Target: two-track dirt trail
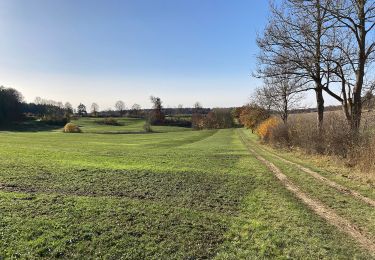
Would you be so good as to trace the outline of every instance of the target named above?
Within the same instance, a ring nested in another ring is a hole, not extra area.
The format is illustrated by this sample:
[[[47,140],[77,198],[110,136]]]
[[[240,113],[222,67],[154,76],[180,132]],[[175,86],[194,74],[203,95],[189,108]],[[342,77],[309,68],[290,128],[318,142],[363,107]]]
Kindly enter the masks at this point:
[[[259,154],[252,146],[257,145],[248,141],[242,130],[238,130],[238,134],[240,139],[247,149],[252,154],[267,167],[272,172],[285,188],[291,192],[309,208],[332,225],[351,236],[360,245],[369,251],[375,256],[375,242],[368,233],[362,229],[358,227],[349,220],[341,216],[334,210],[319,200],[313,197],[308,193],[304,191],[297,185],[290,180],[276,165]],[[317,180],[325,183],[329,186],[333,188],[338,192],[352,196],[361,201],[373,206],[375,211],[375,201],[360,194],[322,176],[320,174],[294,162],[289,161],[277,155],[264,150],[262,150],[269,153],[284,162],[294,166],[298,169],[312,176]],[[259,149],[263,149],[258,147],[257,147]]]
[[[272,157],[273,156],[284,162],[294,166],[313,177],[318,180],[324,183],[342,193],[350,195],[362,201],[375,208],[375,200],[372,199],[364,196],[358,192],[343,186],[331,180],[330,180],[316,172],[297,163],[288,160],[280,156],[275,153],[268,151],[264,149],[260,148],[262,150],[269,153],[272,153]]]

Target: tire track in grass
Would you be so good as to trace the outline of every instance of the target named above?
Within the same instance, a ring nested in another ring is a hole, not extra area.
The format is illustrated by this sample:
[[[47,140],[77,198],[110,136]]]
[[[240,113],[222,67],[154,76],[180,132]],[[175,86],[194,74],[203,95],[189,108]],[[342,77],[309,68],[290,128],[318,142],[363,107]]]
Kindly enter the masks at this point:
[[[284,162],[294,166],[313,177],[318,180],[337,190],[342,193],[348,195],[350,195],[360,200],[373,207],[375,207],[375,200],[374,200],[363,195],[358,192],[343,186],[343,185],[337,183],[323,176],[317,172],[312,170],[297,163],[288,160],[274,153],[263,148],[259,147],[262,151],[267,152],[271,154],[276,158]]]
[[[280,169],[260,155],[246,143],[243,133],[239,130],[238,132],[240,140],[247,149],[251,153],[269,169],[276,177],[282,184],[285,188],[291,192],[318,215],[337,228],[342,231],[346,233],[356,240],[361,246],[371,252],[375,257],[375,242],[368,238],[368,235],[361,232],[359,228],[346,219],[340,216],[333,210],[328,207],[318,200],[314,199],[310,197],[305,193],[296,185],[288,179],[286,175],[282,173]]]

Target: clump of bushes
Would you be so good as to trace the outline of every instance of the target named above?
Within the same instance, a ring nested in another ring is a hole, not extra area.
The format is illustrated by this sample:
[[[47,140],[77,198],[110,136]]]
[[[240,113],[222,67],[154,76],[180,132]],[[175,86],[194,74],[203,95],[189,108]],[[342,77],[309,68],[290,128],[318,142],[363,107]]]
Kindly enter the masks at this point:
[[[69,118],[66,117],[61,115],[45,115],[40,118],[40,121],[44,122],[45,124],[52,125],[61,126],[65,125],[69,122]]]
[[[262,122],[270,117],[270,111],[267,110],[255,104],[248,104],[235,110],[234,113],[235,116],[241,124],[247,128],[252,130],[253,133]]]
[[[143,126],[144,131],[149,133],[152,132],[153,132],[151,125],[147,120]]]
[[[230,128],[234,126],[234,122],[232,112],[230,109],[222,108],[214,108],[214,109],[210,111],[207,115],[201,114],[193,114],[192,117],[192,127],[197,130],[202,129],[217,129]]]
[[[63,132],[66,133],[81,133],[81,129],[76,125],[72,123],[67,123],[64,127],[64,128]]]
[[[148,118],[148,123],[149,121],[151,125],[160,126],[169,126],[186,127],[191,127],[192,125],[192,123],[190,121],[182,119],[172,118],[166,118],[160,121],[160,120],[155,121],[151,118],[152,117]]]
[[[102,120],[98,121],[95,121],[99,124],[107,125],[118,126],[123,125],[121,124],[115,119],[111,117],[110,118],[106,118]]]
[[[365,137],[363,142],[362,143],[361,147],[355,152],[358,166],[361,170],[363,172],[375,171],[375,159],[374,161],[375,155],[375,135],[373,134],[374,135]],[[375,177],[374,175],[374,179],[375,181]]]
[[[350,156],[350,153],[353,149],[353,134],[344,117],[333,112],[326,115],[321,133],[318,129],[315,116],[309,114],[301,115],[295,115],[291,117],[287,124],[281,125],[272,129],[271,137],[269,141],[274,144],[291,147],[298,147],[309,153],[316,153],[328,155],[334,155],[346,158]]]
[[[272,145],[290,149],[297,148],[307,153],[333,156],[339,160],[343,160],[346,166],[359,168],[363,172],[375,172],[375,134],[368,129],[364,128],[358,133],[353,133],[344,116],[335,112],[331,112],[326,114],[321,132],[319,132],[314,114],[292,115],[286,124],[276,118],[272,117],[262,122],[257,129],[257,133],[262,140]]]
[[[275,131],[274,130],[281,124],[281,120],[275,117],[270,117],[264,121],[258,126],[256,131],[262,140],[267,141],[271,139]]]

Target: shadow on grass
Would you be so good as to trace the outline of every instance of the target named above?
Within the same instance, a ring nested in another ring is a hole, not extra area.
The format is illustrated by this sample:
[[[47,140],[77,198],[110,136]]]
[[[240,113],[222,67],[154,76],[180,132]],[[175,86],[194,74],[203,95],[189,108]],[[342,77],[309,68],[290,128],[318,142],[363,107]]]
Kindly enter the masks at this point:
[[[50,131],[60,129],[64,127],[61,125],[53,125],[45,123],[46,122],[32,120],[28,120],[26,121],[10,123],[5,125],[0,125],[0,131],[24,132],[33,132],[46,131]]]

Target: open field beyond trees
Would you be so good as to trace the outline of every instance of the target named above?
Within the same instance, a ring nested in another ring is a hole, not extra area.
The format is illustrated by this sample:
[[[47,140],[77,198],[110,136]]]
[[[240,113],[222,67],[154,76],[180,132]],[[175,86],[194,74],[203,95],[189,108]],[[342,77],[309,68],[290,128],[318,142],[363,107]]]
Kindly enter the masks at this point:
[[[341,259],[346,258],[370,259],[374,252],[371,244],[375,239],[375,212],[373,206],[312,177],[275,156],[275,152],[259,144],[256,137],[248,130],[234,129],[193,131],[187,128],[154,126],[154,133],[143,133],[141,119],[119,119],[125,125],[113,126],[100,126],[92,119],[82,119],[74,122],[82,127],[83,134],[64,134],[60,129],[36,132],[0,132],[0,163],[0,259],[15,258],[59,257],[69,259],[95,258],[118,259],[202,259],[206,258],[227,259],[266,258],[274,257],[285,258]],[[303,192],[354,225],[365,238],[363,241],[350,235],[343,229],[320,216],[281,183],[267,166],[248,148],[275,165]],[[317,167],[311,161],[304,161],[304,166],[313,169],[326,178],[357,192],[371,200],[375,199],[374,187],[364,185]]]

